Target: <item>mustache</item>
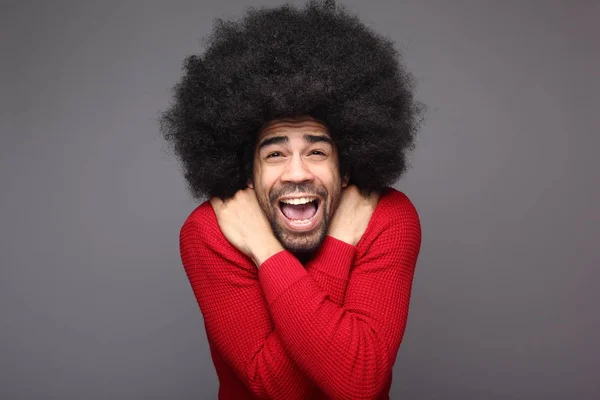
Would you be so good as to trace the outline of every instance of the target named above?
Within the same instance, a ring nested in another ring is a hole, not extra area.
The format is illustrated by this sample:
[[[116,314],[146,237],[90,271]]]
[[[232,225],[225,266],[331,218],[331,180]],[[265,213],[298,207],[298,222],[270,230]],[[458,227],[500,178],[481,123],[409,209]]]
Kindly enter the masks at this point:
[[[272,204],[279,198],[286,195],[297,193],[308,193],[316,195],[324,199],[326,199],[328,195],[328,191],[324,188],[318,188],[311,184],[306,183],[302,184],[295,184],[283,186],[279,188],[273,189],[269,195],[269,199]]]

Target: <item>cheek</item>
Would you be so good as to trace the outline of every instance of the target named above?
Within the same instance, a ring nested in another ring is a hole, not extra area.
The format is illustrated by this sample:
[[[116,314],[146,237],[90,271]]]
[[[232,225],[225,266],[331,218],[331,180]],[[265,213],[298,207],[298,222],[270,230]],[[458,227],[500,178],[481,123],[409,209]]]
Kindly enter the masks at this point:
[[[318,169],[315,174],[324,185],[330,189],[342,184],[340,176],[336,166],[328,164]]]
[[[278,176],[276,172],[271,170],[267,171],[264,171],[261,177],[261,183],[266,190],[267,191],[269,191],[274,185],[277,180]]]
[[[277,180],[277,174],[271,169],[266,169],[264,168],[256,171],[258,172],[254,174],[254,181],[255,191],[263,197],[268,198],[269,194]]]

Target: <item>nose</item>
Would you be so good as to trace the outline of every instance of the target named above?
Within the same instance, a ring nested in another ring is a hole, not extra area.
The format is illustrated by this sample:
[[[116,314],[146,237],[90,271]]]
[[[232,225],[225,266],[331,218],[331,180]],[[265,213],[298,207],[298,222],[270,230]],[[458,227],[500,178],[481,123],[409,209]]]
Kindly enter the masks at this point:
[[[306,161],[302,159],[301,155],[294,155],[289,161],[286,166],[284,171],[280,178],[282,182],[292,182],[297,183],[311,181],[315,178],[314,177],[308,166]]]

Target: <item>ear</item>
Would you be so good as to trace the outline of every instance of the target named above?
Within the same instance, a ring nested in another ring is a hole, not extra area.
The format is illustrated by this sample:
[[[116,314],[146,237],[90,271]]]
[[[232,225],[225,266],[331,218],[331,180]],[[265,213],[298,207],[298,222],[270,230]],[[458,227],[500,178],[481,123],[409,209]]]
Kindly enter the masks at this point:
[[[248,179],[247,184],[249,188],[254,189],[253,183],[252,183],[251,179]]]
[[[349,180],[349,176],[347,173],[342,179],[342,187],[344,188],[348,186]]]

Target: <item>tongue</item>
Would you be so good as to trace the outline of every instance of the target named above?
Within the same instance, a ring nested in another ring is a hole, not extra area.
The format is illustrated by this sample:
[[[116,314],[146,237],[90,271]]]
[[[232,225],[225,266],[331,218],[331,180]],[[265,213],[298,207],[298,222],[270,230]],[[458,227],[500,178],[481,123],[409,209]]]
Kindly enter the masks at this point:
[[[295,205],[284,203],[280,203],[282,212],[288,219],[293,220],[306,220],[311,218],[315,215],[316,211],[316,206],[314,201],[306,204]]]

